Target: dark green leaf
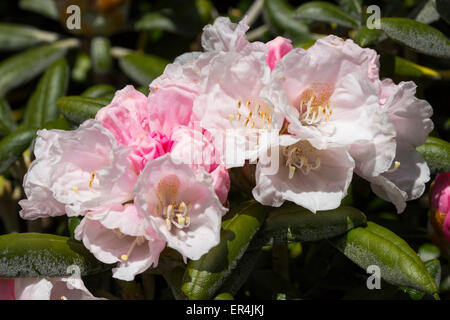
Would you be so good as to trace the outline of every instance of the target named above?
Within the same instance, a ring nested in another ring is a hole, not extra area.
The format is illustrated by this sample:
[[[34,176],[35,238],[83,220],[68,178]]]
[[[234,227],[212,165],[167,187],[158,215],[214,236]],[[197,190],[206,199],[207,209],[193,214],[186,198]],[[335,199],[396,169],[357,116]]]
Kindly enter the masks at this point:
[[[376,43],[378,40],[381,34],[379,30],[375,29],[370,29],[366,27],[368,26],[363,26],[358,32],[355,38],[355,42],[362,47],[366,47]]]
[[[54,129],[63,130],[71,130],[73,129],[73,125],[72,125],[64,118],[58,118],[58,119],[46,122],[47,123],[44,123],[43,127],[48,130]]]
[[[337,6],[333,4],[327,2],[319,1],[312,1],[304,4],[297,8],[294,15],[294,18],[301,19],[305,19],[338,24],[350,28],[356,28],[359,26],[360,22]]]
[[[450,58],[450,42],[445,35],[438,30],[425,24],[406,18],[381,18],[381,28],[390,38],[415,50],[422,53],[443,58]]]
[[[429,137],[424,145],[418,147],[417,149],[422,155],[425,159],[430,169],[433,173],[442,172],[450,172],[450,144],[445,141],[435,137]]]
[[[10,108],[8,102],[4,98],[0,97],[0,136],[5,136],[8,134],[16,128],[16,123],[13,118],[11,109]]]
[[[363,11],[362,8],[363,1],[361,0],[339,0],[339,4],[342,9],[354,17],[355,19],[360,20],[362,16]]]
[[[161,75],[169,61],[159,57],[151,55],[146,54],[134,53],[130,53],[119,59],[119,65],[124,73],[133,80],[138,83],[142,85],[149,85],[153,79]]]
[[[37,129],[33,128],[22,127],[14,131],[0,141],[0,174],[7,170],[22,154],[30,145],[35,136]]]
[[[284,34],[292,38],[296,41],[304,41],[313,40],[314,38],[309,31],[307,26],[302,22],[293,18],[294,11],[292,7],[284,0],[264,0],[264,6],[265,12],[270,22],[275,28],[277,33]]]
[[[0,50],[18,50],[26,48],[37,44],[43,42],[54,42],[58,38],[57,34],[45,31],[40,30],[36,28],[29,26],[17,24],[0,23]]]
[[[271,212],[266,221],[262,234],[265,240],[279,240],[283,241],[287,240],[296,242],[315,241],[326,239],[340,235],[354,228],[366,224],[366,218],[364,214],[355,208],[343,206],[333,210],[324,211],[320,211],[315,214],[293,203],[289,203]]]
[[[81,94],[81,96],[93,98],[102,98],[106,96],[108,96],[108,97],[116,91],[114,87],[110,85],[103,84],[99,84],[88,88]]]
[[[57,105],[65,117],[70,121],[76,124],[80,124],[86,120],[90,118],[94,118],[97,112],[103,107],[109,104],[110,100],[102,98],[94,98],[79,96],[65,96],[67,97],[62,97],[57,100]]]
[[[236,266],[256,232],[258,231],[262,224],[265,217],[267,208],[263,207],[255,201],[250,201],[243,204],[238,209],[234,210],[223,219],[222,226],[221,239],[219,244],[198,260],[189,262],[183,279],[182,292],[190,299],[207,299],[211,298]]]
[[[78,45],[78,41],[74,39],[68,39],[51,44],[35,48],[29,50],[10,57],[0,63],[0,95],[3,95],[10,90],[30,80],[46,69],[55,61],[64,56],[68,48],[73,47]]]
[[[425,266],[418,256],[405,241],[389,230],[372,222],[368,222],[366,227],[360,227],[353,229],[343,236],[339,237],[332,241],[334,245],[350,259],[365,270],[372,265],[379,266],[381,273],[381,277],[388,282],[395,285],[416,289],[433,295],[437,293],[438,289],[433,278],[428,272]]]
[[[214,299],[215,300],[234,300],[233,296],[229,293],[221,293],[217,295]]]
[[[21,0],[19,3],[20,8],[24,10],[32,11],[45,16],[52,19],[58,19],[59,14],[56,5],[55,0]]]
[[[109,39],[102,37],[97,37],[92,40],[91,45],[91,54],[93,66],[96,71],[100,73],[104,73],[108,72],[111,68],[112,64],[112,58],[110,52],[111,47]]]
[[[36,89],[29,100],[25,111],[23,125],[30,127],[42,127],[44,123],[49,121],[54,120],[58,117],[59,111],[56,104],[57,99],[65,95],[68,86],[69,74],[68,64],[64,58],[53,63],[46,71],[40,80]]]
[[[14,233],[0,236],[0,278],[6,278],[29,277],[59,277],[72,275],[74,271],[71,266],[78,266],[82,276],[98,273],[107,270],[108,266],[101,263],[79,242],[69,238],[65,237],[48,234],[30,233]]]

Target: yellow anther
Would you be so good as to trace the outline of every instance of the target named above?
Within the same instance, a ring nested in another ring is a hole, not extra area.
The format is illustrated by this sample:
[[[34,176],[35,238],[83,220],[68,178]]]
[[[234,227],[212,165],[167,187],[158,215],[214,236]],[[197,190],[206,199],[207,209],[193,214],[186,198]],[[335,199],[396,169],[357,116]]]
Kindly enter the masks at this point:
[[[229,114],[229,120],[234,120],[235,116],[233,114]]]
[[[178,214],[176,215],[178,224],[184,226],[186,221],[185,216],[184,218],[182,214]]]
[[[385,172],[389,173],[392,173],[396,171],[400,166],[401,163],[399,161],[395,161],[394,163],[394,167],[391,169]]]
[[[289,165],[289,179],[292,179],[296,170],[296,167],[292,165]]]
[[[67,300],[67,297],[63,295],[62,297],[61,295],[61,300]]]
[[[121,256],[121,260],[126,261],[128,260],[128,255],[124,254],[122,255]]]
[[[78,186],[73,186],[72,189],[76,192],[78,192],[79,189]]]
[[[95,176],[95,172],[93,172],[92,171],[91,176],[89,183],[89,188],[92,188],[92,186]]]

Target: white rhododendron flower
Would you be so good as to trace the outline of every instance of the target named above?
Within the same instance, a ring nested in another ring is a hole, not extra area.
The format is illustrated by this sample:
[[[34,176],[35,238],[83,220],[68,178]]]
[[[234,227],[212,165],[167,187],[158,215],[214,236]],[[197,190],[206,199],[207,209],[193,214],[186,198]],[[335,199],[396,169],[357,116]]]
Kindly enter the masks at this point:
[[[181,253],[186,258],[197,260],[220,242],[220,234],[221,219],[228,209],[223,207],[212,186],[212,177],[202,169],[194,171],[190,166],[175,160],[168,154],[149,163],[143,171],[139,178],[135,189],[136,197],[135,202],[141,213],[148,220],[163,239],[167,241],[167,245]]]

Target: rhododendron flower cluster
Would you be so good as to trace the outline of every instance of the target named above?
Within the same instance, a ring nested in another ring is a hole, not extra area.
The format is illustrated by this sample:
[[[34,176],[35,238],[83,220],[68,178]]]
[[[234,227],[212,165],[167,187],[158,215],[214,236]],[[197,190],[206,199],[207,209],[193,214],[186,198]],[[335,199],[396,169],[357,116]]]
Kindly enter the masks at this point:
[[[415,97],[415,85],[411,82],[393,83],[391,79],[380,80],[378,56],[374,50],[361,48],[352,41],[330,36],[320,39],[309,49],[294,48],[290,40],[278,37],[267,43],[246,41],[248,27],[245,19],[238,24],[231,23],[228,18],[218,18],[213,25],[206,26],[201,40],[204,51],[184,54],[167,66],[163,74],[150,84],[150,92],[147,97],[130,86],[118,91],[110,104],[99,111],[94,119],[88,120],[72,131],[39,130],[34,150],[35,158],[23,182],[28,199],[21,201],[21,216],[26,219],[63,215],[84,217],[74,234],[100,261],[117,264],[112,276],[126,281],[158,263],[160,253],[167,246],[176,250],[186,259],[198,259],[219,243],[221,219],[227,211],[227,199],[230,183],[227,169],[248,164],[256,166],[253,197],[264,205],[279,207],[288,200],[313,212],[337,208],[347,192],[354,173],[371,183],[374,192],[382,198],[395,204],[399,213],[404,210],[406,201],[418,198],[423,193],[430,174],[426,163],[415,147],[422,144],[433,127],[431,120],[432,109],[428,103]]]

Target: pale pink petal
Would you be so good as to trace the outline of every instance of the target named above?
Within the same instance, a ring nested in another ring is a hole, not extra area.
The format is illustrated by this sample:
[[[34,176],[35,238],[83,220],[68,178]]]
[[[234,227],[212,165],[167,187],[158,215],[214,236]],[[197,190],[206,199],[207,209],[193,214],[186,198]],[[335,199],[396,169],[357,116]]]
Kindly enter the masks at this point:
[[[242,19],[238,24],[232,23],[228,17],[218,17],[212,25],[208,25],[204,27],[201,40],[203,48],[207,51],[233,51],[231,50],[239,51],[245,47],[249,42],[247,41],[245,33],[249,29],[246,18]]]

